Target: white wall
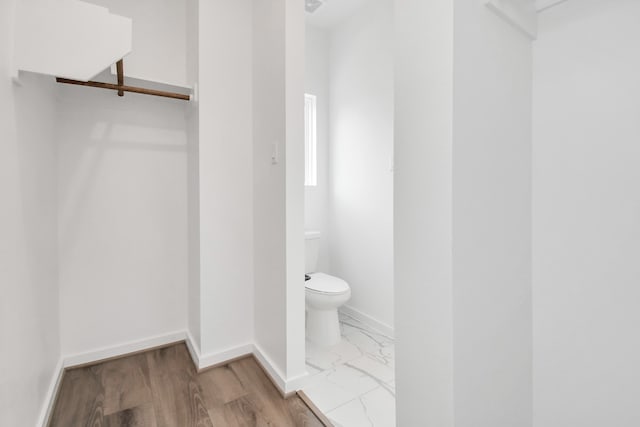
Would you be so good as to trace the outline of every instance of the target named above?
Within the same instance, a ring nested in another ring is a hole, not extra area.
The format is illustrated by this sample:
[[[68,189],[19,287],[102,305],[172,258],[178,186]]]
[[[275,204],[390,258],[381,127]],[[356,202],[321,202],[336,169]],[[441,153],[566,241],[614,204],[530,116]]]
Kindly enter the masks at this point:
[[[197,99],[192,99],[186,113],[187,123],[187,174],[188,224],[188,305],[187,309],[188,329],[197,351],[200,351],[201,336],[200,303],[200,195],[199,168],[199,104]],[[187,42],[189,47],[187,51],[187,78],[190,86],[199,81],[199,0],[187,0]]]
[[[532,56],[531,40],[481,3],[461,0],[455,2],[454,15],[453,226],[454,399],[456,427],[531,427],[532,384],[531,243],[531,113]]]
[[[317,230],[321,232],[321,243],[318,262],[318,271],[330,272],[329,257],[329,243],[330,239],[329,220],[329,36],[326,30],[316,28],[311,25],[307,25],[305,35],[305,93],[316,95],[317,133],[317,186],[305,186],[305,230]]]
[[[199,3],[199,138],[199,158],[200,290],[201,350],[204,355],[217,353],[251,343],[253,334],[253,207],[252,73],[252,1],[246,0],[229,2],[222,0],[212,1],[206,0]]]
[[[394,148],[396,169],[394,179],[394,254],[396,369],[396,412],[398,426],[428,426],[453,427],[453,340],[452,285],[452,155],[453,99],[453,4],[448,0],[414,1],[395,1],[395,82]]]
[[[61,86],[57,110],[59,231],[62,347],[65,355],[85,352],[186,329],[187,262],[187,170],[185,104],[179,101],[131,94],[119,98],[114,92],[81,87]]]
[[[186,62],[187,54],[187,33],[188,29],[186,17],[187,11],[187,0],[85,0],[89,2],[108,8],[111,13],[131,18],[133,22],[133,42],[132,51],[124,60],[125,77],[130,77],[177,85],[189,85]]]
[[[303,93],[304,89],[304,4],[295,0],[254,1],[253,14],[253,125],[254,244],[254,266],[255,288],[255,341],[263,356],[270,361],[278,377],[287,382],[305,375],[304,353],[304,171]],[[278,154],[276,163],[271,162],[274,151]]]
[[[284,0],[254,2],[253,11],[253,129],[254,243],[254,256],[253,261],[255,288],[255,342],[283,373],[286,368],[286,292],[285,229],[286,225],[285,204],[285,166],[283,155],[285,148],[285,81]],[[279,162],[273,165],[271,158],[275,146],[279,156]]]
[[[0,426],[36,425],[46,402],[48,387],[57,374],[56,366],[60,358],[57,263],[56,206],[56,165],[55,142],[53,138],[54,119],[54,104],[53,83],[48,79],[26,74],[22,74],[22,87],[13,86],[9,77],[12,52],[13,2],[1,2],[0,7],[0,258],[0,338],[2,345],[0,352]]]
[[[330,235],[328,241],[330,248],[330,273],[342,278],[350,284],[353,293],[348,305],[392,329],[393,325],[393,114],[394,103],[393,90],[393,6],[392,0],[372,0],[354,15],[337,26],[330,34],[330,146],[329,151],[330,187]]]
[[[305,201],[304,186],[304,136],[305,36],[304,5],[297,0],[286,0],[285,5],[285,88],[286,196],[286,204],[285,211],[287,220],[286,229],[286,334],[287,349],[285,393],[290,393],[299,390],[304,379],[307,375],[305,359],[305,272],[304,205]]]
[[[531,332],[530,233],[531,67],[531,42],[479,2],[460,1],[452,2],[396,2],[396,128],[395,236],[397,409],[399,425],[419,425],[493,427],[531,426]]]
[[[640,231],[640,120],[640,59],[638,55],[640,4],[633,0],[585,0],[567,2],[540,14],[539,38],[534,45],[534,141],[533,160],[534,184],[533,213],[534,247],[534,424],[541,427],[572,426],[594,427],[606,425],[628,427],[639,425],[638,397],[640,393],[640,345],[638,338],[640,295],[639,281]]]
[[[187,329],[188,264],[187,151],[187,104],[181,101],[131,94],[119,97],[112,92],[89,88],[61,86],[56,119],[59,164],[58,179],[60,265],[62,349],[65,356],[123,344]],[[161,81],[186,80],[186,2],[178,2],[164,8],[115,0],[105,0],[99,3],[117,13],[135,18],[133,42],[137,54],[132,54],[132,71],[125,62],[125,77],[140,72],[139,77]]]

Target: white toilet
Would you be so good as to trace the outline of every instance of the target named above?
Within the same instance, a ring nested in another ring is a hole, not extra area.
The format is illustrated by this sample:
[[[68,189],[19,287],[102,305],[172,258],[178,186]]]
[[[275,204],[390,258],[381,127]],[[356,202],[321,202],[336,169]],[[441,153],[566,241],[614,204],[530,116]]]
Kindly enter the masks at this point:
[[[320,241],[320,233],[316,231],[306,231],[305,236],[305,270],[310,279],[305,281],[305,295],[307,316],[306,321],[306,336],[309,341],[320,346],[328,347],[338,344],[341,338],[338,315],[338,308],[349,300],[351,295],[351,290],[347,282],[339,278],[323,273],[317,272],[317,264]]]

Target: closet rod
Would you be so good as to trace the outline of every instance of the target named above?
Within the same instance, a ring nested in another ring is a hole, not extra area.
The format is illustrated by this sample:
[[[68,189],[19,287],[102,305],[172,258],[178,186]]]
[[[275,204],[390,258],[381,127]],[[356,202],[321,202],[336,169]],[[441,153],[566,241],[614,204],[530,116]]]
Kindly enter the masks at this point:
[[[56,82],[66,84],[86,86],[99,88],[118,91],[121,97],[120,92],[129,92],[177,99],[188,101],[190,100],[190,95],[183,94],[136,87],[91,81],[87,82],[56,77]]]

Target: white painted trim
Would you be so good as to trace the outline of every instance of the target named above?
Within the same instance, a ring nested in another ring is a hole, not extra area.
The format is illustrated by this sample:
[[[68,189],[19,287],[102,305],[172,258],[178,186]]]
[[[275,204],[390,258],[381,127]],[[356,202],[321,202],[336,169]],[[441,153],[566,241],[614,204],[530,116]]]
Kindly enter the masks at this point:
[[[267,372],[272,381],[277,387],[281,394],[286,395],[293,393],[303,388],[309,376],[306,372],[298,376],[288,379],[285,378],[285,377],[278,367],[273,363],[271,359],[258,344],[254,344],[254,349],[253,354]]]
[[[306,372],[302,374],[287,380],[285,388],[285,394],[293,393],[303,389],[307,384],[310,377],[309,373],[305,371]]]
[[[567,1],[568,0],[536,0],[536,9],[538,13],[539,13],[553,7],[558,5]]]
[[[390,338],[394,338],[395,336],[393,327],[385,323],[381,322],[374,318],[352,307],[347,305],[343,305],[339,310],[346,315],[349,316],[362,323],[374,331],[386,336]]]
[[[188,329],[185,333],[186,336],[185,341],[188,350],[192,360],[196,368],[199,369],[200,363],[200,350],[198,345],[196,341]]]
[[[206,355],[202,355],[197,347],[193,338],[189,332],[186,332],[186,343],[194,363],[199,370],[218,365],[222,365],[226,362],[245,356],[253,355],[267,372],[268,375],[281,394],[285,395],[300,390],[305,384],[308,377],[307,373],[298,376],[287,380],[280,370],[275,365],[270,357],[264,352],[260,346],[254,343],[250,343],[216,353],[211,353]]]
[[[215,353],[211,353],[204,355],[200,354],[199,359],[198,370],[203,369],[217,365],[223,364],[225,362],[238,358],[251,355],[253,352],[253,344],[249,343],[233,348],[228,349]]]
[[[282,394],[288,393],[287,388],[285,377],[280,370],[272,361],[272,360],[257,343],[254,343],[254,347],[253,354],[262,365],[267,372],[271,379]]]
[[[527,2],[520,0],[482,0],[490,10],[491,10],[508,23],[534,41],[537,36],[537,15],[533,1]]]
[[[63,366],[63,360],[61,357],[57,363],[54,372],[47,390],[38,421],[36,425],[46,427],[51,412],[53,408],[54,401],[57,394],[64,369]]]
[[[186,331],[186,340],[185,340],[187,347],[195,366],[199,370],[222,364],[228,361],[242,357],[252,355],[254,351],[254,345],[251,343],[246,344],[219,352],[202,355],[198,345],[189,331]]]
[[[279,368],[278,369],[271,359],[258,344],[250,343],[216,353],[201,355],[190,333],[186,332],[187,339],[186,340],[187,346],[195,363],[199,370],[205,369],[209,367],[223,364],[228,361],[236,359],[245,356],[253,355],[259,362],[266,371],[271,380],[278,389],[281,394],[286,395],[297,391],[303,388],[309,376],[307,373],[286,380],[285,377]]]
[[[216,353],[201,355],[198,345],[189,331],[179,331],[164,335],[81,353],[61,358],[56,367],[56,371],[49,386],[40,416],[38,425],[45,426],[52,408],[64,370],[71,367],[97,362],[107,359],[145,350],[182,341],[186,343],[187,348],[194,363],[198,370],[216,365],[220,365],[228,361],[245,356],[254,355],[266,371],[272,381],[276,386],[282,395],[286,395],[302,389],[308,377],[307,373],[286,380],[285,377],[259,345],[250,343]]]
[[[186,340],[187,336],[185,331],[180,331],[136,341],[129,342],[118,345],[103,348],[83,353],[80,353],[64,357],[63,366],[65,368],[96,362],[102,360],[120,356],[135,352],[141,351],[160,346]]]

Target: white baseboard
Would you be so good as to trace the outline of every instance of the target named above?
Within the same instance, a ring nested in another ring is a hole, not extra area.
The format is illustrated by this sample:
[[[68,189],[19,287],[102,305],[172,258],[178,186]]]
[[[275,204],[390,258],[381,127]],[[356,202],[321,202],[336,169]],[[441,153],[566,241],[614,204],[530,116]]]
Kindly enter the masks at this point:
[[[215,353],[211,353],[203,355],[200,355],[198,369],[204,369],[220,365],[238,358],[249,356],[253,353],[253,345],[249,343],[240,346]]]
[[[45,426],[50,416],[60,384],[64,370],[71,367],[97,362],[131,353],[182,341],[186,339],[186,331],[181,331],[138,341],[134,341],[110,347],[106,347],[87,352],[61,357],[58,362],[47,390],[37,425]]]
[[[59,361],[54,375],[47,391],[46,399],[41,412],[39,425],[45,425],[53,406],[64,369],[94,363],[136,352],[143,351],[181,341],[185,342],[191,357],[198,370],[220,365],[235,359],[251,355],[255,357],[264,369],[271,380],[283,396],[287,396],[301,389],[308,377],[306,373],[290,379],[286,378],[260,346],[254,343],[249,343],[219,352],[202,355],[198,344],[189,331],[179,331],[164,335],[127,343],[63,357]]]
[[[192,359],[197,370],[201,370],[223,364],[236,359],[252,355],[254,349],[253,344],[249,343],[215,353],[211,353],[203,355],[196,341],[191,334],[187,330],[186,335],[186,344]]]
[[[270,357],[264,352],[260,346],[254,343],[253,348],[254,346],[253,353],[258,361],[267,372],[271,379],[278,389],[283,395],[288,393],[286,385],[287,381],[286,381],[284,376],[280,370],[272,361]]]
[[[149,349],[177,342],[186,340],[187,336],[185,331],[179,331],[163,335],[149,338],[137,341],[133,341],[109,347],[106,347],[86,352],[63,357],[63,367],[66,368],[92,363],[111,358]]]
[[[252,355],[256,358],[280,393],[285,396],[300,390],[308,376],[306,373],[297,377],[287,380],[279,369],[275,365],[269,356],[264,352],[260,346],[254,343],[249,343],[219,352],[202,355],[198,346],[192,335],[187,330],[186,335],[186,343],[195,365],[199,370],[221,365],[236,359]]]
[[[285,392],[284,395],[287,396],[298,391],[303,389],[305,385],[306,386],[310,376],[308,372],[305,373],[292,378],[287,380],[285,388]]]
[[[46,427],[48,421],[53,407],[54,401],[58,391],[64,369],[63,366],[63,360],[61,357],[57,363],[55,368],[49,385],[47,389],[37,425],[39,426]]]
[[[360,322],[364,324],[373,330],[381,334],[394,339],[394,328],[350,306],[345,305],[340,308],[340,311],[346,315],[351,317]]]
[[[200,349],[198,344],[189,331],[186,331],[185,334],[186,335],[185,342],[188,350],[190,354],[192,360],[197,370],[199,370],[200,362]]]
[[[283,396],[287,396],[299,390],[304,381],[308,376],[308,374],[304,374],[290,379],[286,379],[282,372],[276,366],[271,359],[266,353],[258,344],[254,344],[253,354],[264,369],[274,384]]]

